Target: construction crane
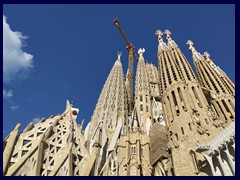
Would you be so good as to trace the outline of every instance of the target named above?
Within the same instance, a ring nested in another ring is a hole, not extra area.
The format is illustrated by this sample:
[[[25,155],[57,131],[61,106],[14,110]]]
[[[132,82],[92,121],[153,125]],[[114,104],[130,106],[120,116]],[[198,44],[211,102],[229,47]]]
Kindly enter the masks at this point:
[[[126,85],[128,97],[129,111],[129,115],[131,115],[133,108],[132,98],[133,96],[133,78],[134,80],[133,71],[133,60],[134,56],[137,62],[138,60],[138,58],[134,50],[134,47],[132,43],[130,43],[122,29],[120,24],[117,18],[116,17],[113,21],[114,25],[117,27],[124,39],[127,45],[126,47],[129,53],[128,60],[128,69],[127,80],[130,82],[128,83],[130,84]]]

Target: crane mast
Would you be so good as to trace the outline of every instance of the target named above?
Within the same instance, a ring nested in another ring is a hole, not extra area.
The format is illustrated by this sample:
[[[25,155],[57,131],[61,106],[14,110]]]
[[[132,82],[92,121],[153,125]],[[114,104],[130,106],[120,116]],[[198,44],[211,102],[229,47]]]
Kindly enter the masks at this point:
[[[134,56],[137,61],[138,61],[138,58],[134,50],[134,47],[132,43],[130,43],[121,27],[121,26],[117,18],[116,17],[113,21],[114,25],[117,27],[125,41],[127,45],[126,47],[129,53],[128,60],[128,72],[126,78],[128,82],[127,84],[126,82],[126,87],[128,98],[128,102],[129,108],[128,111],[130,116],[133,110],[133,101],[132,103],[133,95],[133,81],[134,77],[133,70],[133,62]]]

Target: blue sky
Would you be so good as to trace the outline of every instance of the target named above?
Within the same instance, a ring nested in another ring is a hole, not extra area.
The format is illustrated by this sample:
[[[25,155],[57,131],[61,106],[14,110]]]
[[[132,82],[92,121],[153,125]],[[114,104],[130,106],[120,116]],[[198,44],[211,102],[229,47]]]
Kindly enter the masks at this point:
[[[3,83],[3,121],[4,137],[6,137],[19,121],[22,125],[21,130],[25,128],[29,122],[61,113],[65,110],[66,99],[75,100],[75,106],[81,110],[77,120],[79,124],[84,117],[85,121],[84,127],[90,119],[105,81],[117,57],[117,51],[123,51],[121,59],[125,74],[127,69],[127,52],[125,43],[119,32],[111,21],[117,16],[129,40],[134,44],[136,51],[143,46],[146,50],[144,56],[146,61],[151,62],[157,65],[157,47],[158,43],[155,31],[168,29],[172,32],[172,36],[192,66],[191,54],[186,44],[186,40],[192,40],[197,51],[202,52],[209,52],[216,65],[220,66],[235,83],[235,5],[169,5],[161,4],[157,5],[4,5],[3,10],[6,32],[3,36],[8,42],[4,44],[5,59],[3,64],[5,69]],[[12,49],[16,48],[16,54],[11,56],[6,53]]]

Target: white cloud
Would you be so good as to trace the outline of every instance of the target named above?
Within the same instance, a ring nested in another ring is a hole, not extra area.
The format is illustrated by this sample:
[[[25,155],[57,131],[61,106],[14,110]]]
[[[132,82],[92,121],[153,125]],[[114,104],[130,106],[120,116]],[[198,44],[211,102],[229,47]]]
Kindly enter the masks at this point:
[[[19,108],[21,106],[16,105],[12,105],[11,107],[10,105],[10,109],[13,111]]]
[[[41,119],[37,117],[35,118],[33,118],[32,121],[34,124],[39,123],[37,122]]]
[[[3,92],[3,98],[6,99],[7,99],[13,96],[13,91],[12,90],[8,90],[8,91],[4,89]]]
[[[29,69],[33,67],[33,55],[27,53],[22,50],[22,48],[24,45],[24,40],[28,37],[24,36],[23,36],[21,32],[12,31],[9,25],[6,20],[6,18],[3,14],[3,81],[5,82],[9,82],[17,78],[19,78],[18,76],[26,75]]]

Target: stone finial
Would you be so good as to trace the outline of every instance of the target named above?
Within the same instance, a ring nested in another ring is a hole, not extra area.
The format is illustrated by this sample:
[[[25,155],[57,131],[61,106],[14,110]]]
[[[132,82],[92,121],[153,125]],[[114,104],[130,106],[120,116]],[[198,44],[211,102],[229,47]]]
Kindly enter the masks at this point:
[[[145,52],[145,49],[143,48],[139,48],[138,53],[140,56],[144,54],[143,53]]]
[[[189,45],[189,48],[192,52],[196,50],[195,49],[193,46],[194,43],[190,40],[188,40],[186,44]]]
[[[192,46],[194,43],[190,40],[188,40],[186,44],[190,46],[188,47],[192,47]]]
[[[116,59],[120,60],[120,58],[122,55],[122,51],[119,51],[117,52],[118,58]]]
[[[161,40],[162,38],[163,32],[161,30],[157,30],[155,34],[156,35],[158,36],[158,40]]]
[[[206,57],[207,60],[211,58],[209,58],[210,56],[210,54],[208,52],[204,52],[203,56]]]
[[[164,33],[165,34],[167,35],[167,40],[171,39],[170,34],[171,36],[171,34],[170,30],[166,29]]]
[[[208,52],[204,52],[203,55],[205,58],[206,56],[206,62],[210,63],[214,68],[216,66],[214,65],[212,60],[210,58],[210,54]],[[216,69],[215,68],[215,70],[216,70]],[[217,71],[218,71],[218,70],[217,69]]]

